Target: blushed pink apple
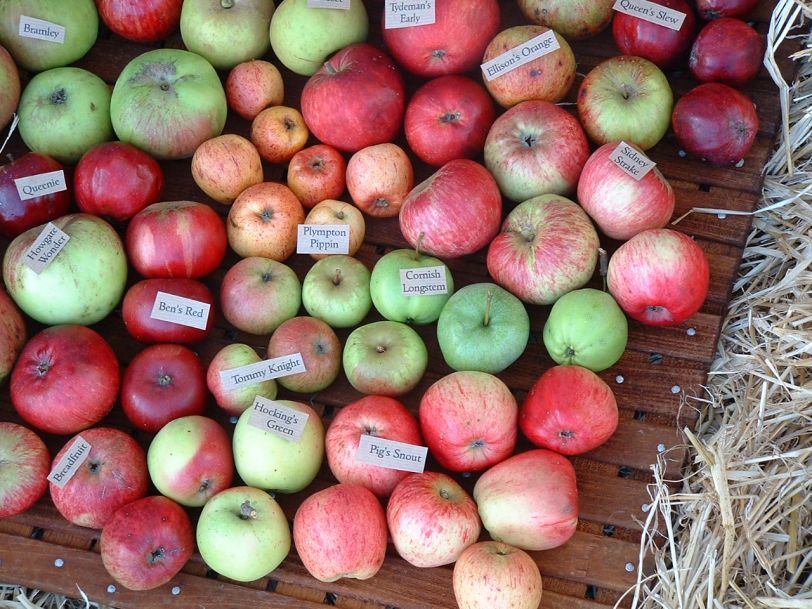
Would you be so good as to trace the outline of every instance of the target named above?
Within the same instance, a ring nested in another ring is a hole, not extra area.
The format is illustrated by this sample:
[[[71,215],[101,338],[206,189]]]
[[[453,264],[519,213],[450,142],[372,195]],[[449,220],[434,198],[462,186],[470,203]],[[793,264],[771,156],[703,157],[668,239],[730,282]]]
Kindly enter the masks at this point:
[[[304,372],[283,376],[277,379],[278,384],[286,389],[300,393],[314,393],[324,390],[334,382],[341,370],[342,347],[340,340],[333,330],[325,321],[309,316],[297,316],[282,322],[273,332],[268,344],[267,355],[269,359],[300,353],[305,367]]]

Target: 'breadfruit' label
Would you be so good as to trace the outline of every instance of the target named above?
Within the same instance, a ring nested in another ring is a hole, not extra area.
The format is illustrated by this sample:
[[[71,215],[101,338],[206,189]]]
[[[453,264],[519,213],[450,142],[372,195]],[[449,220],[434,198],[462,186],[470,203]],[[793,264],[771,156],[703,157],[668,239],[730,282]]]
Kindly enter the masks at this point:
[[[297,241],[297,253],[302,254],[349,254],[349,248],[350,226],[345,224],[328,225],[314,224],[299,224],[298,228]]]
[[[150,317],[156,319],[203,330],[207,327],[210,310],[210,304],[164,292],[159,291],[156,296]]]
[[[63,169],[56,171],[38,174],[15,179],[14,181],[20,200],[27,200],[54,193],[67,190],[67,186]]]
[[[247,385],[251,385],[289,375],[306,372],[306,368],[301,353],[297,353],[261,361],[253,364],[221,371],[220,378],[226,390],[233,390]]]
[[[384,29],[394,29],[432,24],[436,22],[435,0],[412,1],[408,0],[386,0],[384,10],[385,19],[384,24]]]
[[[28,16],[22,15],[19,20],[18,35],[22,37],[36,39],[60,44],[64,44],[65,38],[66,28],[58,24]]]
[[[69,235],[49,221],[32,244],[26,251],[24,255],[24,263],[35,273],[40,274],[46,267],[50,265],[59,253],[67,244],[70,239]]]
[[[553,30],[549,30],[481,65],[482,70],[487,80],[490,81],[508,72],[560,48],[558,41]]]
[[[643,153],[631,146],[622,140],[612,152],[609,159],[626,173],[638,181],[642,179],[656,164]]]
[[[359,444],[355,460],[361,463],[375,465],[390,469],[420,473],[424,471],[428,449],[427,447],[414,445],[372,436],[363,433],[359,439]]]
[[[418,296],[440,294],[446,294],[448,291],[447,279],[445,266],[436,266],[431,267],[400,269],[401,293],[405,296]]]
[[[68,483],[88,457],[91,450],[91,445],[84,440],[81,436],[77,436],[60,460],[56,464],[48,475],[47,480],[62,488]]]
[[[637,17],[646,21],[666,27],[675,30],[680,30],[686,16],[685,13],[645,0],[617,0],[613,6],[614,10],[625,14]]]
[[[260,396],[256,396],[249,418],[248,424],[283,438],[299,443],[309,417],[308,413],[297,410]]]

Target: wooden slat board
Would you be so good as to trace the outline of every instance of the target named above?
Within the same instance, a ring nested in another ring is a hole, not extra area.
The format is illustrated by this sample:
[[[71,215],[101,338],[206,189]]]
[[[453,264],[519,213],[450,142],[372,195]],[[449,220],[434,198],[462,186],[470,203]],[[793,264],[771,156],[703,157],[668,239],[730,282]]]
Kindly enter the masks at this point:
[[[631,321],[628,349],[618,363],[600,374],[613,388],[621,411],[618,433],[600,448],[572,460],[577,470],[582,515],[575,538],[556,550],[533,553],[543,573],[545,593],[541,606],[547,609],[599,609],[614,605],[635,581],[639,549],[640,524],[645,518],[651,464],[665,451],[666,477],[676,480],[687,454],[678,429],[695,423],[698,414],[684,396],[701,396],[750,224],[748,216],[689,213],[676,227],[695,238],[710,258],[711,291],[699,314],[674,328],[650,328]],[[97,554],[98,531],[79,528],[61,518],[47,497],[26,513],[0,522],[0,579],[77,596],[78,587],[92,599],[124,608],[159,609],[165,607],[206,605],[216,598],[217,604],[238,609],[258,606],[315,608],[327,604],[349,608],[449,609],[455,606],[451,585],[451,568],[416,569],[399,558],[391,545],[383,570],[370,581],[342,580],[326,585],[311,578],[293,551],[276,571],[256,582],[239,584],[213,574],[196,554],[172,583],[150,592],[108,591],[110,580]],[[776,90],[765,71],[747,89],[757,104],[762,125],[755,145],[741,168],[712,168],[694,159],[682,158],[671,133],[650,152],[677,192],[676,219],[697,206],[750,213],[758,202],[762,181],[761,169],[769,156],[780,119]],[[540,339],[549,307],[529,307],[533,331],[524,356],[500,375],[521,402],[539,375],[552,364]],[[78,63],[112,83],[129,60],[149,48],[103,32],[90,54]],[[406,245],[395,220],[367,219],[367,239],[358,257],[371,267],[384,252]],[[215,329],[206,341],[194,347],[205,364],[227,343],[246,342],[265,355],[268,337],[250,335],[234,330],[217,311]],[[187,160],[162,163],[168,180],[164,200],[188,199],[208,202],[224,216],[228,209],[209,200],[194,185]],[[280,391],[280,397],[311,402],[328,425],[338,408],[361,397],[342,376],[327,390],[311,397]],[[418,328],[430,351],[430,368],[419,386],[402,400],[415,413],[423,390],[450,370],[443,362],[432,325]],[[142,346],[127,335],[118,310],[95,326],[114,346],[123,369]],[[609,32],[574,45],[581,75],[606,57],[616,54]],[[483,252],[448,262],[458,286],[488,279]],[[335,482],[325,464],[313,486],[299,494],[278,497],[290,520],[305,495]],[[103,423],[129,431],[146,446],[152,435],[136,431],[117,407]],[[296,106],[305,79],[284,71],[287,105]],[[502,0],[503,28],[524,22],[512,0]],[[685,92],[693,84],[683,66],[668,73],[677,94]],[[0,420],[19,421],[5,387],[0,390]],[[750,16],[760,32],[765,33],[772,3],[764,2]],[[220,269],[204,280],[216,294],[225,270],[238,259],[231,252]],[[293,255],[287,262],[302,279],[312,264],[310,257]],[[247,135],[248,122],[231,115],[225,131]],[[266,180],[284,181],[284,167],[265,164]],[[211,403],[208,413],[228,428],[233,424]],[[25,151],[17,134],[7,148],[13,156]],[[58,450],[67,438],[44,436],[52,452]],[[380,2],[368,2],[373,24],[379,23]],[[416,161],[416,179],[427,177],[433,170]],[[475,478],[457,477],[470,491]],[[371,41],[380,42],[380,34],[373,25]],[[602,239],[603,246],[612,251],[618,244]],[[181,47],[177,34],[165,44]],[[590,285],[600,288],[601,280],[596,276]],[[54,567],[56,557],[65,561],[61,568]],[[406,75],[411,90],[418,81]],[[30,334],[42,328],[31,321]],[[522,439],[518,451],[531,447]],[[180,586],[180,595],[172,595],[173,586]],[[139,280],[133,271],[129,283]],[[380,318],[373,312],[367,322]],[[350,330],[338,332],[343,340]]]

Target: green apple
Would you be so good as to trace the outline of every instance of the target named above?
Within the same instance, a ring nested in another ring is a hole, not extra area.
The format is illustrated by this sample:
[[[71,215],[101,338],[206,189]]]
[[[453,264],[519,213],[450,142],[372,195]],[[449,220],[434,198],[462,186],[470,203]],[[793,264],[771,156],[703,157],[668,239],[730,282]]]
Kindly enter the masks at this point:
[[[244,582],[257,580],[274,570],[287,556],[291,547],[291,536],[290,527],[283,511],[277,502],[267,492],[248,486],[238,486],[224,490],[209,499],[199,515],[196,530],[196,541],[200,555],[209,567],[220,574],[234,580]]]
[[[522,301],[506,290],[493,283],[469,284],[453,294],[444,307],[438,319],[437,328],[438,343],[446,363],[455,370],[472,370],[496,374],[504,370],[522,355],[529,339],[530,325],[529,316]]]
[[[559,298],[553,306],[543,329],[543,341],[551,357],[556,363],[564,365],[575,364],[597,372],[610,367],[620,359],[626,347],[628,335],[628,323],[625,315],[610,293],[590,288],[582,288],[568,293]]]
[[[372,306],[370,291],[370,272],[362,262],[355,258],[345,255],[333,255],[318,261],[311,267],[305,276],[302,286],[302,303],[310,316],[320,319],[334,328],[346,328],[358,325],[368,314]]]
[[[110,89],[102,79],[87,70],[73,67],[58,67],[39,73],[31,79],[24,89],[19,102],[19,132],[28,149],[53,157],[62,163],[75,164],[85,152],[99,144],[114,139],[110,115]]]
[[[296,74],[311,76],[318,70],[329,55],[351,44],[366,41],[369,27],[368,16],[362,0],[352,0],[349,9],[310,8],[307,0],[282,0],[270,21],[270,42],[274,53],[281,63]]]
[[[432,323],[437,320],[443,307],[453,292],[454,286],[451,272],[443,262],[437,258],[425,255],[414,249],[398,249],[385,254],[374,265],[370,280],[370,291],[373,304],[380,314],[388,320],[420,325]]]

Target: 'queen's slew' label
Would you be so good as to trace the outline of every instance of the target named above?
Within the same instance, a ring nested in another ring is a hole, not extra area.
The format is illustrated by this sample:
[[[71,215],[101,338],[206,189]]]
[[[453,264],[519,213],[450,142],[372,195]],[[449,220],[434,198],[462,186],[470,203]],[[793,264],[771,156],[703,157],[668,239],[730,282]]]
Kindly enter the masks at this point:
[[[628,15],[637,17],[646,21],[669,28],[673,30],[680,30],[686,17],[685,13],[645,0],[617,0],[613,6],[614,10]]]

